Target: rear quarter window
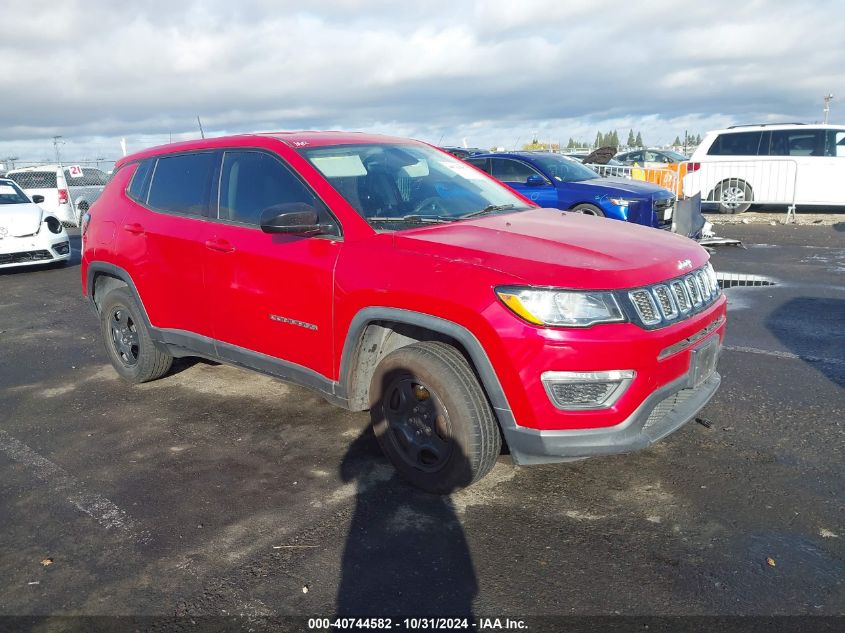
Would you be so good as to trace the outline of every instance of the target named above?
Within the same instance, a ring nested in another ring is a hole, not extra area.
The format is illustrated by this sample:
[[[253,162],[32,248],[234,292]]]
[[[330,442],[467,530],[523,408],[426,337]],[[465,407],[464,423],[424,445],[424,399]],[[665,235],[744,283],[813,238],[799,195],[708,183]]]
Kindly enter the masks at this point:
[[[756,131],[754,132],[731,132],[720,134],[714,141],[707,153],[708,155],[729,156],[757,156],[762,136],[762,131]]]
[[[155,159],[146,159],[139,163],[134,173],[130,184],[127,190],[129,197],[138,202],[142,203],[146,203],[151,178]]]
[[[55,171],[35,171],[31,172],[23,172],[8,174],[6,177],[15,181],[23,189],[44,189],[57,188],[57,176]]]
[[[204,215],[208,208],[209,192],[216,159],[215,152],[199,152],[187,154],[159,157],[154,168],[147,204],[151,209],[172,213],[191,215]]]

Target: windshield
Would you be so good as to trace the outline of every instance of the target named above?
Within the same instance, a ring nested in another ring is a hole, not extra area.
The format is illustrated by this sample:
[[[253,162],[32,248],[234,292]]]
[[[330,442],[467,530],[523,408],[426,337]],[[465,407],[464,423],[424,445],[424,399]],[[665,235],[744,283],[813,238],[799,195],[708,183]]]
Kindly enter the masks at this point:
[[[679,162],[683,162],[687,161],[687,157],[680,153],[669,150],[664,150],[663,153],[670,158],[675,161]]]
[[[559,182],[575,182],[593,179],[600,177],[597,173],[582,163],[578,160],[555,154],[548,153],[542,154],[539,153],[531,155],[531,159],[535,162],[551,177]]]
[[[393,230],[412,224],[453,221],[485,214],[533,208],[512,192],[469,165],[453,157],[423,145],[422,144],[374,144],[319,147],[298,150],[312,164],[362,217],[379,230]]]
[[[11,181],[0,181],[0,204],[23,204],[31,202],[26,195]]]

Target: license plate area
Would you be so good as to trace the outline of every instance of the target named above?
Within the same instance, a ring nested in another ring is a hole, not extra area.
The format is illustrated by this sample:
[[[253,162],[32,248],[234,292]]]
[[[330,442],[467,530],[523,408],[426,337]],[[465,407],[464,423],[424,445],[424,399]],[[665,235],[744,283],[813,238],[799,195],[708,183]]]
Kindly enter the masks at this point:
[[[690,359],[689,386],[693,388],[697,388],[707,380],[716,369],[720,347],[718,337],[713,337],[691,350]]]

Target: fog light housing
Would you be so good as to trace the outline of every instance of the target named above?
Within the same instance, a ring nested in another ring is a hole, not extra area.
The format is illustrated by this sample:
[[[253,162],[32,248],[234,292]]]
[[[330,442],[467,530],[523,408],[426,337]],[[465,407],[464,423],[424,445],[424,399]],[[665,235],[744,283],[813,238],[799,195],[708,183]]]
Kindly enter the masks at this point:
[[[609,371],[574,372],[548,371],[541,374],[541,380],[549,398],[556,408],[563,410],[605,409],[613,406],[627,389],[635,377],[635,370],[611,370]]]
[[[68,254],[69,250],[69,242],[65,241],[66,242],[61,242],[53,246],[53,250],[60,255],[64,255]]]

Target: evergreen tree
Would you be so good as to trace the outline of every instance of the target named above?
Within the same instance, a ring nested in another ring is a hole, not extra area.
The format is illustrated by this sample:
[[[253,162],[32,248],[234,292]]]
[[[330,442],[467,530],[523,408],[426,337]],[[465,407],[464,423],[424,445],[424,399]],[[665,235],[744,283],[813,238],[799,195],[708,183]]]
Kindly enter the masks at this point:
[[[702,141],[700,134],[697,134],[695,139],[695,143],[696,145],[700,145]]]
[[[616,130],[614,130],[611,134],[610,142],[607,144],[614,147],[618,147],[619,145],[619,141],[618,134]]]
[[[597,134],[595,142],[595,147],[597,148],[602,146],[603,142],[603,137],[600,131]]]
[[[636,147],[643,147],[643,142],[642,137],[640,132],[638,132],[636,136],[635,143]]]
[[[674,146],[680,146],[681,144],[681,142],[679,136],[676,136],[676,137],[673,143]]]
[[[632,129],[630,129],[626,144],[629,148],[630,147],[634,146],[635,142],[635,137]]]

